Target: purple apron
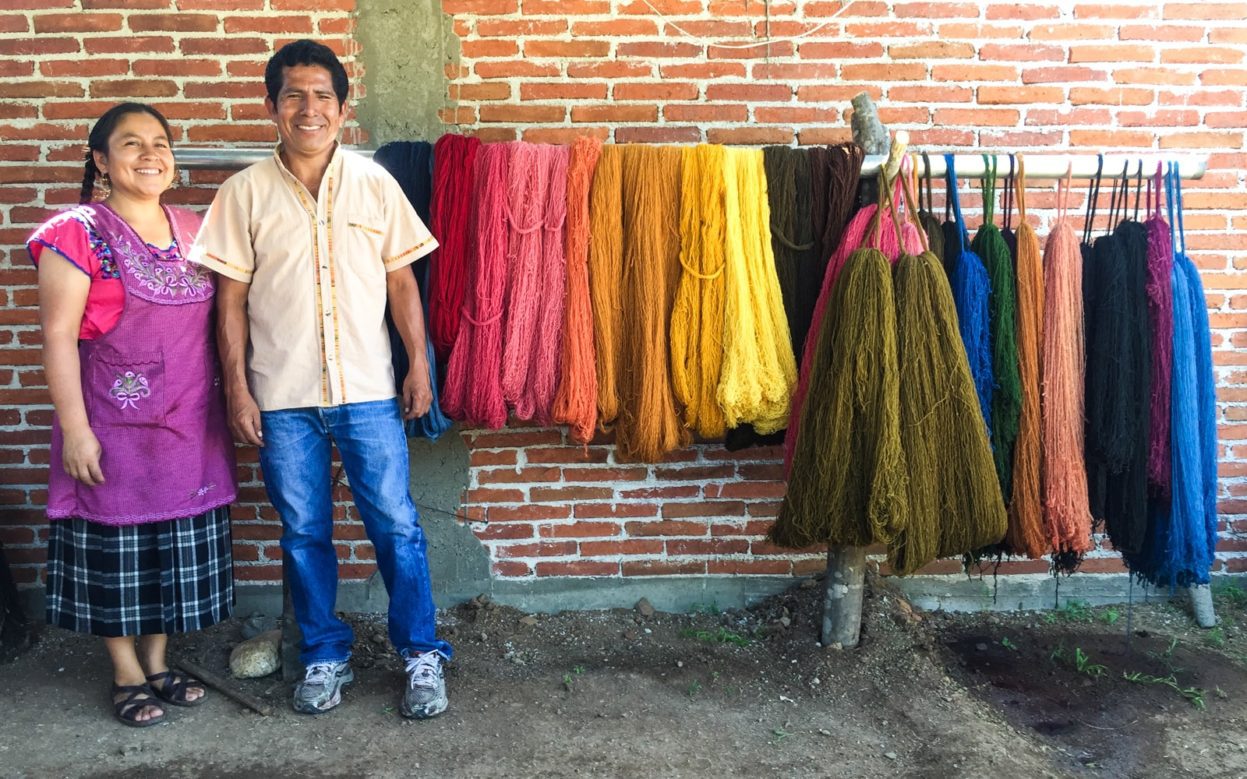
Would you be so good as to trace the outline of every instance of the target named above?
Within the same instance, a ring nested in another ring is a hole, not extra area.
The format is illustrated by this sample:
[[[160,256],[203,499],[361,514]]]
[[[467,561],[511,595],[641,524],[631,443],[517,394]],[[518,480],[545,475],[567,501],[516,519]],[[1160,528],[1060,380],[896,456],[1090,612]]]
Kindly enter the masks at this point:
[[[225,419],[220,373],[212,336],[214,287],[210,273],[178,257],[155,252],[115,212],[100,203],[77,207],[110,248],[125,289],[124,309],[114,328],[99,338],[80,342],[81,384],[88,421],[102,448],[100,464],[106,482],[93,488],[75,480],[65,472],[62,463],[63,436],[58,417],[53,417],[48,505],[50,519],[77,517],[109,525],[129,525],[198,515],[232,501],[236,495],[234,447]],[[181,253],[191,246],[201,219],[190,211],[164,208]]]

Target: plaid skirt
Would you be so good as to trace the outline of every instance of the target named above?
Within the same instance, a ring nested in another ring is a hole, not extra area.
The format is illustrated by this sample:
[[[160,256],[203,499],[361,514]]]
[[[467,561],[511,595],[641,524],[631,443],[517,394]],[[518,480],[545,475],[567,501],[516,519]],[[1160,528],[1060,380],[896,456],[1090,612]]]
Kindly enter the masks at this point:
[[[107,637],[184,632],[203,629],[230,617],[234,603],[231,539],[228,505],[192,517],[126,526],[111,526],[76,518],[52,521],[49,531],[46,596],[48,623],[65,629]]]

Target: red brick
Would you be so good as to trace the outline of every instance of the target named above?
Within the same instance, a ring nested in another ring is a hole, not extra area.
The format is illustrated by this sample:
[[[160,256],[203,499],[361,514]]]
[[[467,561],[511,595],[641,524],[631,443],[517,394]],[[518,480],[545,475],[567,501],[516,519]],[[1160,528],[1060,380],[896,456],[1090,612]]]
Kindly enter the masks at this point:
[[[662,516],[667,519],[675,519],[691,517],[743,516],[745,512],[744,502],[738,501],[700,501],[687,503],[667,503],[662,506]]]
[[[796,51],[794,42],[778,41],[772,42],[760,41],[755,45],[744,46],[730,45],[717,45],[713,43],[707,44],[707,55],[710,60],[776,59],[793,57]]]
[[[83,45],[87,54],[128,53],[148,52],[161,53],[171,53],[175,51],[173,39],[168,36],[137,36],[99,38],[91,37],[83,39]]]
[[[1139,25],[1123,25],[1119,30],[1118,35],[1121,40],[1136,40],[1186,42],[1195,42],[1202,41],[1205,33],[1204,27],[1194,25],[1190,26],[1168,25],[1161,26],[1146,24]],[[1210,34],[1215,36],[1218,31],[1213,29]],[[1211,42],[1218,43],[1214,36]]]
[[[180,58],[160,60],[138,60],[131,63],[131,68],[135,76],[217,77],[221,75],[221,63],[213,59],[201,59]]]
[[[1048,83],[1063,83],[1084,81],[1089,82],[1101,82],[1107,80],[1107,74],[1103,71],[1084,67],[1070,66],[1055,66],[1057,67],[1032,68],[1024,69],[1022,73],[1022,80],[1023,84]]]
[[[527,128],[523,130],[522,139],[531,143],[540,143],[562,145],[571,145],[579,137],[594,137],[604,142],[608,140],[611,131],[609,127],[596,127],[579,126],[569,127]]]
[[[525,499],[523,491],[518,489],[473,488],[466,491],[464,499],[466,503],[474,504],[487,503],[521,503]]]
[[[860,64],[846,63],[841,66],[841,78],[845,81],[869,83],[877,84],[882,82],[897,81],[921,81],[927,79],[927,65],[919,63],[882,63]]]
[[[121,29],[122,15],[114,13],[88,13],[78,12],[59,14],[39,14],[34,17],[34,29],[36,34],[47,34],[81,32],[104,32],[117,31]]]
[[[6,81],[0,83],[0,98],[49,97],[81,97],[85,94],[82,86],[76,83],[64,81]]]
[[[1240,48],[1207,46],[1198,46],[1189,48],[1163,49],[1160,53],[1160,59],[1161,63],[1178,64],[1190,63],[1195,64],[1238,64],[1243,61],[1244,53]]]
[[[743,554],[749,552],[750,542],[745,539],[732,539],[719,537],[710,539],[687,539],[669,540],[665,542],[667,556],[702,556]]]
[[[659,63],[659,73],[663,78],[682,79],[703,79],[742,78],[746,76],[747,66],[742,62],[717,61],[713,62],[701,62],[674,64]]]
[[[1057,87],[979,86],[977,90],[978,103],[985,105],[1051,103],[1064,103],[1064,88]]]
[[[663,541],[658,539],[651,540],[633,539],[613,541],[584,541],[579,544],[580,556],[585,557],[595,557],[625,555],[660,555],[663,551]]]
[[[761,127],[744,127],[742,128],[711,128],[706,131],[707,141],[711,143],[729,145],[786,145],[791,144],[795,136],[792,128]]]
[[[701,57],[704,52],[703,47],[691,43],[679,42],[644,41],[619,42],[616,52],[618,58],[632,57],[643,58],[669,59],[692,58]]]
[[[976,5],[971,3],[936,2],[917,2],[915,3],[899,3],[894,6],[893,13],[900,19],[913,18],[926,19],[939,18],[975,18],[980,14]]]
[[[657,23],[653,20],[643,19],[614,18],[604,21],[574,21],[571,25],[571,33],[573,37],[607,37],[611,38],[656,35],[658,31]],[[691,22],[681,22],[681,27],[686,27]],[[477,24],[478,34],[485,34],[480,32],[481,22]],[[566,29],[565,21],[562,28]]]
[[[661,536],[707,536],[707,526],[700,522],[676,521],[664,521],[653,522],[626,522],[625,529],[628,535],[634,537]]]
[[[135,32],[216,32],[219,28],[219,16],[211,14],[176,13],[167,14],[135,14],[128,17],[127,22],[130,29]]]
[[[498,524],[488,524],[482,528],[473,529],[474,536],[482,540],[522,540],[535,538],[533,525],[522,523],[502,523]]]
[[[654,69],[652,64],[640,62],[603,60],[596,62],[571,62],[567,64],[567,76],[571,78],[645,78],[654,76]],[[559,75],[558,68],[554,67],[551,75],[555,76]]]
[[[567,100],[606,99],[608,91],[608,85],[604,82],[533,82],[520,84],[520,100]]]
[[[893,59],[916,59],[926,61],[938,59],[972,59],[975,54],[974,44],[950,41],[931,41],[914,44],[900,44],[888,46],[888,54]]]
[[[561,519],[568,519],[571,515],[571,508],[567,506],[535,505],[529,505],[511,507],[489,506],[487,512],[487,517],[490,522],[527,521]]]
[[[562,122],[565,118],[567,110],[564,106],[487,104],[480,107],[479,112],[481,122],[522,123],[549,123]]]
[[[788,575],[792,573],[792,562],[788,560],[771,559],[773,560],[708,560],[707,565],[709,574],[752,575]]]
[[[533,487],[530,491],[531,500],[535,503],[540,502],[558,502],[578,500],[603,500],[612,498],[614,494],[613,489],[605,487]]]
[[[647,143],[662,144],[695,143],[701,140],[701,131],[696,127],[688,127],[664,126],[662,127],[622,127],[617,129],[614,134],[614,142],[619,143]]]
[[[622,529],[620,524],[612,522],[574,522],[570,524],[548,524],[539,526],[539,534],[541,538],[588,538],[618,536]]]
[[[90,86],[91,98],[114,97],[140,98],[163,97],[170,97],[178,94],[178,87],[176,83],[170,80],[146,79],[134,79],[112,81],[91,81]]]
[[[266,55],[270,53],[270,43],[262,38],[251,38],[235,37],[227,38],[213,37],[211,38],[182,38],[179,42],[179,47],[182,53],[188,55]]]
[[[1027,20],[1056,18],[1060,17],[1060,9],[1057,5],[1045,4],[1034,4],[1026,5],[1014,3],[1000,5],[992,4],[987,6],[986,13],[986,19],[1018,19]]]
[[[582,39],[568,41],[546,40],[526,40],[524,46],[524,57],[548,57],[564,59],[581,58],[604,58],[610,53],[610,42],[603,40],[586,40]]]
[[[80,50],[79,44],[75,38],[11,38],[0,40],[0,56],[39,56],[55,54],[75,53]]]
[[[496,561],[491,564],[491,569],[494,574],[501,577],[516,577],[527,576],[532,573],[531,567],[526,563],[518,561]]]
[[[596,561],[581,560],[566,562],[536,562],[535,571],[537,576],[616,576],[619,572],[619,565],[615,563]]]
[[[571,121],[578,123],[606,123],[613,124],[647,122],[651,123],[657,121],[658,115],[658,105],[628,104],[609,104],[592,106],[572,106],[571,111]]]
[[[620,566],[623,576],[645,576],[702,574],[706,573],[706,563],[702,561],[671,562],[667,561],[623,561]]]
[[[939,82],[960,83],[970,81],[1016,82],[1019,72],[1017,67],[1005,65],[987,64],[937,64],[932,67],[931,77],[933,81]]]
[[[661,107],[664,120],[675,122],[729,122],[744,123],[748,118],[748,108],[744,105],[667,104]]]
[[[477,470],[476,474],[478,482],[482,484],[510,483],[551,482],[560,481],[560,469],[556,467],[527,467],[516,470],[512,468],[484,469]]]
[[[766,81],[779,81],[812,80],[826,81],[833,80],[838,76],[838,65],[834,63],[807,62],[793,64],[759,63],[753,66],[751,74],[755,79]]]
[[[659,500],[679,498],[694,498],[700,494],[700,487],[693,485],[688,486],[675,486],[626,490],[620,490],[620,498],[626,500]]]
[[[460,45],[460,51],[462,56],[467,59],[472,59],[496,57],[514,57],[519,55],[519,44],[517,40],[501,39],[464,40]]]
[[[564,443],[562,433],[556,430],[519,429],[472,433],[467,444],[474,449],[543,447],[547,445]],[[536,453],[547,450],[536,449],[528,452],[530,458]],[[564,449],[572,449],[575,447],[564,447]]]
[[[571,555],[577,553],[577,544],[573,541],[563,541],[559,542],[540,542],[521,544],[506,544],[498,545],[495,549],[495,554],[502,558],[513,558],[559,556]]]
[[[1171,19],[1184,20],[1217,20],[1242,21],[1247,18],[1247,4],[1239,3],[1200,2],[1198,3],[1165,3],[1163,18],[1167,20]]]
[[[563,468],[563,481],[570,483],[589,482],[593,483],[608,482],[624,482],[644,480],[648,475],[648,468],[642,466],[634,467],[598,468],[589,467],[579,468]]]
[[[642,100],[646,101],[689,100],[696,99],[699,94],[699,87],[694,83],[664,81],[649,83],[633,83],[629,82],[614,84],[612,96],[614,100]]]

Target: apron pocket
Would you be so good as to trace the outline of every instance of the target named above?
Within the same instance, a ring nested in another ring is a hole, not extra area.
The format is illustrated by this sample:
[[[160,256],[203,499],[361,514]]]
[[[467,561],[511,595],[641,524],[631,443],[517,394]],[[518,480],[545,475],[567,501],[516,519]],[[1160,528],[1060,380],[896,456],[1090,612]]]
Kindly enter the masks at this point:
[[[84,395],[88,400],[88,412],[92,426],[146,425],[151,426],[164,426],[166,417],[165,380],[165,368],[162,352],[143,352],[128,354],[96,354],[91,358],[90,387],[84,387]]]

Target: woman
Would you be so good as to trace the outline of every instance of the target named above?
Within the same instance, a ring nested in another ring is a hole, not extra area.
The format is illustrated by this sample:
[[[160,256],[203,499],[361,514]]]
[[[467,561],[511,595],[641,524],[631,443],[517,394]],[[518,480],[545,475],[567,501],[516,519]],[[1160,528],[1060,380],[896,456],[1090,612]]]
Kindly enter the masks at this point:
[[[44,366],[54,407],[48,503],[47,609],[49,624],[102,636],[113,664],[112,700],[116,717],[126,725],[145,727],[165,721],[164,703],[187,706],[203,702],[203,684],[167,667],[167,633],[202,629],[228,617],[234,604],[228,506],[236,494],[233,447],[225,422],[218,367],[211,335],[214,290],[210,274],[183,260],[201,223],[193,212],[161,206],[160,197],[176,178],[169,124],[154,107],[126,102],[106,111],[90,131],[80,205],[52,217],[26,243],[38,271]],[[105,195],[101,202],[90,202],[95,189]]]

